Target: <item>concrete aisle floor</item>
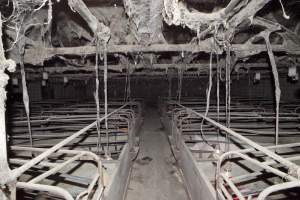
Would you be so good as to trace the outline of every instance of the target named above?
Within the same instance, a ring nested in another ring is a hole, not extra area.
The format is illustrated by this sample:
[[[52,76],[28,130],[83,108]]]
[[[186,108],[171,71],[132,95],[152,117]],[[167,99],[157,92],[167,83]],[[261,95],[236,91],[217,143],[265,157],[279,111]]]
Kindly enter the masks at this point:
[[[140,139],[140,151],[137,159],[134,164],[127,193],[127,200],[187,200],[188,198],[181,176],[175,164],[175,160],[172,154],[166,133],[163,129],[157,112],[154,109],[145,111],[144,123],[141,130]]]

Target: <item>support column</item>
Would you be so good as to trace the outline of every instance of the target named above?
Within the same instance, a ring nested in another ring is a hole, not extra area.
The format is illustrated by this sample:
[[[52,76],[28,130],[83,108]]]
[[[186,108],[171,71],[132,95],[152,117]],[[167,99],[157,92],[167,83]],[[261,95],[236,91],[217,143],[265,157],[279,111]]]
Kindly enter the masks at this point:
[[[0,200],[12,200],[16,199],[16,188],[15,179],[12,175],[11,171],[8,165],[7,154],[7,138],[6,134],[5,111],[6,91],[5,88],[9,80],[9,76],[5,73],[5,69],[11,72],[15,71],[16,65],[14,61],[6,59],[4,53],[2,38],[2,27],[1,12],[0,15]]]

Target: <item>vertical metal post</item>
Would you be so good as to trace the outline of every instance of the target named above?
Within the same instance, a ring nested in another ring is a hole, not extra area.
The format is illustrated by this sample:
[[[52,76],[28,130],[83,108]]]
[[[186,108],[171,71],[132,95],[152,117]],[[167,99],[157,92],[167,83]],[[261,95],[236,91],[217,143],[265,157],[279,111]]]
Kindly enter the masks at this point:
[[[15,69],[16,65],[14,61],[10,60],[6,60],[4,53],[2,38],[2,27],[1,12],[0,15],[0,200],[14,200],[16,197],[16,186],[14,181],[14,177],[12,177],[11,172],[8,165],[7,156],[7,138],[6,134],[5,111],[6,91],[5,88],[9,80],[9,76],[5,72],[6,69],[12,73]]]

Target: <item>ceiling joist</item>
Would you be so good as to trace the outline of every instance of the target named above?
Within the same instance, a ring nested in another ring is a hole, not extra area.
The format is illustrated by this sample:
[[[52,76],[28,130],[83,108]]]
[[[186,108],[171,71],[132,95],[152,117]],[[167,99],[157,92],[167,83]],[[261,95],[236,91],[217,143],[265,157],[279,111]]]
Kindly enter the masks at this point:
[[[169,44],[156,44],[148,46],[138,45],[111,45],[107,47],[107,53],[111,54],[118,53],[126,54],[133,53],[151,53],[174,52],[190,52],[195,53],[204,52],[208,53],[213,50],[213,46],[206,42],[202,45],[198,45],[184,44],[179,45]],[[96,46],[82,46],[80,47],[75,47],[53,48],[41,48],[27,49],[25,52],[24,62],[30,64],[41,64],[45,61],[50,59],[56,56],[62,55],[67,56],[76,56],[91,55],[96,53]],[[239,55],[254,55],[258,54],[262,52],[266,52],[267,50],[265,45],[257,44],[235,44],[231,46],[231,51],[235,52]],[[283,45],[272,45],[272,50],[275,52],[284,52],[291,55],[300,55],[300,46],[296,46],[298,45],[288,47]],[[223,53],[222,51],[218,53]]]

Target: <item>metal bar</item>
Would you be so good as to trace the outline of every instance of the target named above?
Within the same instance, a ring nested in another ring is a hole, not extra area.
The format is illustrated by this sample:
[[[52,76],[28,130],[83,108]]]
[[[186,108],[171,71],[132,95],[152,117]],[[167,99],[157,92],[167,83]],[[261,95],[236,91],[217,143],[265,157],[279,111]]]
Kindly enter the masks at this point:
[[[241,193],[231,180],[225,175],[221,173],[220,175],[223,179],[228,185],[237,196],[239,200],[245,200],[245,199]],[[225,187],[224,189],[226,189]]]
[[[272,193],[275,192],[282,190],[290,189],[291,188],[300,187],[300,183],[299,180],[296,181],[283,183],[271,186],[261,192],[257,199],[258,200],[263,200]]]
[[[83,128],[77,132],[70,136],[65,139],[57,144],[46,151],[42,153],[25,164],[18,168],[13,170],[13,175],[14,177],[18,177],[27,170],[47,157],[53,153],[60,149],[65,145],[77,137],[84,133],[88,130],[96,125],[97,121],[96,121],[91,124]],[[126,104],[124,105],[112,112],[107,115],[100,118],[99,121],[103,121],[106,118],[112,115],[117,112],[121,109],[127,106],[129,104]]]
[[[77,155],[60,164],[59,164],[53,168],[38,176],[28,182],[29,183],[37,183],[53,174],[57,172],[64,167],[69,164],[77,160],[85,154],[83,153],[81,153]]]
[[[241,135],[230,129],[212,119],[205,116],[197,112],[190,108],[189,108],[177,103],[174,103],[177,105],[187,110],[188,113],[192,113],[204,119],[212,124],[217,127],[231,135],[240,140],[248,144],[258,150],[264,153],[272,158],[277,161],[281,163],[288,168],[294,177],[298,177],[298,170],[300,170],[300,167],[294,163],[291,162],[282,157],[266,148]]]
[[[254,176],[258,176],[264,173],[260,172],[255,172],[253,173],[248,174],[235,177],[232,178],[232,181],[236,181],[241,180],[247,178],[253,177]],[[295,161],[300,160],[300,156],[294,156],[296,157],[291,157],[285,158],[290,161]],[[268,165],[272,165],[279,164],[275,161],[266,161],[261,163]]]
[[[61,197],[65,199],[66,200],[74,200],[70,193],[63,189],[58,187],[45,185],[39,184],[28,183],[22,182],[18,182],[17,184],[17,188],[27,189],[41,191],[49,192],[50,193]]]
[[[236,155],[244,159],[245,160],[250,162],[260,167],[277,175],[283,178],[290,179],[288,180],[294,181],[299,179],[297,178],[296,178],[286,173],[272,167],[271,167],[266,163],[260,162],[245,155],[241,153],[233,151],[231,151],[226,153],[225,153],[221,155],[218,161],[217,166],[217,174],[221,174],[221,165],[224,159],[230,155]]]

